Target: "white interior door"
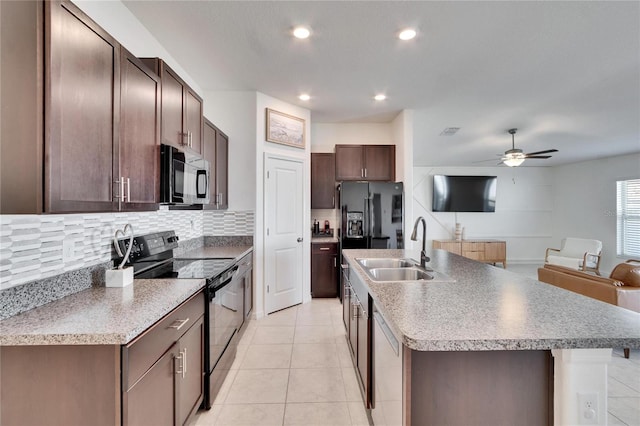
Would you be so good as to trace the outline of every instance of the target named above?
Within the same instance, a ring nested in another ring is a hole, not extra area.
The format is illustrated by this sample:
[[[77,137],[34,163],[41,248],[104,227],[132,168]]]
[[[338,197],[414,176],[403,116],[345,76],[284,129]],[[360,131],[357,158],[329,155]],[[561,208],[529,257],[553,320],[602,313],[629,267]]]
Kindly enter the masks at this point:
[[[265,167],[265,192],[264,196],[265,204],[265,284],[266,288],[265,307],[267,314],[302,302],[303,270],[303,160],[267,156]]]

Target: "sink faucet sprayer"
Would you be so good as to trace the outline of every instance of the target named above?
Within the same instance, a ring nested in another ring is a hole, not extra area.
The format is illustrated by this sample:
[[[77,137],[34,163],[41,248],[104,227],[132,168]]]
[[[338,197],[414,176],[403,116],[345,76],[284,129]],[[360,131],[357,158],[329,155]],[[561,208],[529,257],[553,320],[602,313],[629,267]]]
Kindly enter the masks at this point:
[[[420,216],[416,219],[411,236],[411,240],[417,241],[417,230],[419,222],[421,222],[423,226],[422,242],[422,246],[420,264],[421,267],[426,269],[426,263],[430,261],[430,258],[426,256],[426,246],[425,248],[426,240],[426,222],[424,218]]]

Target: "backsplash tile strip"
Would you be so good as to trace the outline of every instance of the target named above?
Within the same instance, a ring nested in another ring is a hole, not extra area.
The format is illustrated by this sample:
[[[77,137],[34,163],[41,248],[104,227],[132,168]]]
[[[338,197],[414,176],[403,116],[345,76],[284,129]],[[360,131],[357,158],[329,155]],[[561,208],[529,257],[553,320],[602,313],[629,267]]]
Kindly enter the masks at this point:
[[[156,212],[133,212],[51,215],[0,215],[0,292],[30,282],[110,261],[112,250],[112,239],[116,229],[122,229],[127,223],[131,223],[136,235],[168,230],[175,230],[181,241],[179,251],[185,252],[204,245],[203,236],[253,236],[255,215],[253,211],[170,210],[163,206]],[[62,246],[66,240],[74,240],[74,255],[64,260]]]

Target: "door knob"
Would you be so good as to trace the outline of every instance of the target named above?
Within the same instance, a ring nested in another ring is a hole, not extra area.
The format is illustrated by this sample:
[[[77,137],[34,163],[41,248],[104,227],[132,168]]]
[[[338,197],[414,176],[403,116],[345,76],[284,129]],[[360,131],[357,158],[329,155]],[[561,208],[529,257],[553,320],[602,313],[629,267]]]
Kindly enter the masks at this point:
[[[298,239],[297,237],[297,242],[302,242],[303,240],[302,236],[301,238],[300,236]]]

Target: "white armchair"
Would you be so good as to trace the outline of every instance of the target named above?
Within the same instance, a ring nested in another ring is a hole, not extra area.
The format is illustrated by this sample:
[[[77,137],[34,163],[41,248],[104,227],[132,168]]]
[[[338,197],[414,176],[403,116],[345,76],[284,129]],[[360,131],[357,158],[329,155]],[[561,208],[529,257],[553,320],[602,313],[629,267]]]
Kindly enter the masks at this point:
[[[545,256],[545,263],[558,265],[583,271],[591,271],[600,276],[599,268],[602,248],[602,242],[598,240],[575,238],[564,238],[560,249],[547,248]]]

